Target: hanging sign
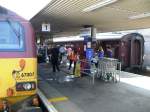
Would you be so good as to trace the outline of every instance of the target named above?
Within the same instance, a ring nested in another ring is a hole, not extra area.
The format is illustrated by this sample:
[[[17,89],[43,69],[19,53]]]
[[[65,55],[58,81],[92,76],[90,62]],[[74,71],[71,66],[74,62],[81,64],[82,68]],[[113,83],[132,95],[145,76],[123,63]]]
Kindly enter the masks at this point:
[[[80,37],[86,37],[84,36],[91,38],[92,28],[90,27],[88,28],[83,28],[79,31],[81,32]]]
[[[43,23],[42,26],[42,32],[50,32],[51,28],[50,30],[50,24],[49,23],[47,24],[48,23]]]
[[[91,42],[87,42],[87,48],[91,48]]]

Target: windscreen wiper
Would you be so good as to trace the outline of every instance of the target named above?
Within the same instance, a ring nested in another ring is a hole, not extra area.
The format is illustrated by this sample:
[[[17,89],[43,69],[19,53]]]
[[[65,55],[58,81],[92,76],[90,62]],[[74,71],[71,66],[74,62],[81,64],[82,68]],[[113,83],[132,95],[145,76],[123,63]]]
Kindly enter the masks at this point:
[[[20,33],[16,30],[18,29],[14,29],[16,28],[12,25],[12,21],[11,20],[7,18],[6,20],[10,27],[17,37],[19,41],[19,47],[20,45]]]

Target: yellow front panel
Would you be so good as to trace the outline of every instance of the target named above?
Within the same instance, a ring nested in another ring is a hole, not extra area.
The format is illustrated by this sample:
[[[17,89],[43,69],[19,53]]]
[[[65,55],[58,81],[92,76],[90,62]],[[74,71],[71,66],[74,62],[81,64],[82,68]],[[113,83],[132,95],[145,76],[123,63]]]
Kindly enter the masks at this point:
[[[0,98],[10,97],[9,96],[12,90],[13,95],[11,96],[16,96],[29,95],[33,94],[37,91],[34,90],[26,91],[16,91],[16,83],[21,82],[36,82],[37,84],[37,62],[36,58],[11,58],[13,59],[7,58],[9,59],[0,59]]]

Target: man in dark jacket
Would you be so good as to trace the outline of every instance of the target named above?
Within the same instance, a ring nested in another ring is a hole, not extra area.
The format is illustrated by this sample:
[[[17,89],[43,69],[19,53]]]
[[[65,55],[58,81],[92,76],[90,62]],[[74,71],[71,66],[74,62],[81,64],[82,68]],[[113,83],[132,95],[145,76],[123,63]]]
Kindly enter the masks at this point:
[[[51,60],[53,68],[53,72],[56,72],[56,68],[59,72],[60,70],[58,64],[59,53],[59,49],[56,47],[55,47],[51,49]]]

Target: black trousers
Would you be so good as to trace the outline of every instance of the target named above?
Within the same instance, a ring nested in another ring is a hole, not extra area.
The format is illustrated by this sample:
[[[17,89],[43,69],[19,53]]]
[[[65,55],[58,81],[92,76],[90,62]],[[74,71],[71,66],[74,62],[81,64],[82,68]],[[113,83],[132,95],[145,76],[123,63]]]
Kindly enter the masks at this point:
[[[54,60],[50,60],[52,61],[53,71],[54,72],[56,72],[56,68],[58,72],[59,71],[60,71],[58,63],[58,59],[52,59]]]
[[[75,61],[71,60],[70,59],[69,71],[71,68],[71,66],[73,62],[74,62],[73,74],[75,74],[76,64],[76,62]]]

